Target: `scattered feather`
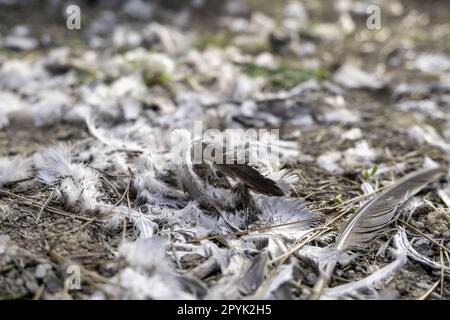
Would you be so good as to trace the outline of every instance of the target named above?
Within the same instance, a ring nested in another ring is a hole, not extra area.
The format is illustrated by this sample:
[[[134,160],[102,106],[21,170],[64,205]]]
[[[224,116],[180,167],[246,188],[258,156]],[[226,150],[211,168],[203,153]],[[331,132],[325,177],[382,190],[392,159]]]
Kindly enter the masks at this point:
[[[394,238],[394,242],[397,247],[407,252],[408,257],[424,265],[432,268],[436,270],[441,270],[442,266],[440,262],[436,262],[421,254],[416,250],[408,239],[406,232],[403,227],[399,227],[399,232]],[[450,267],[446,266],[443,266],[445,273],[450,274]]]
[[[27,178],[31,176],[32,172],[32,163],[31,159],[18,156],[13,157],[0,157],[0,186],[16,181],[19,181]]]
[[[374,239],[391,223],[397,218],[399,213],[397,209],[409,199],[422,189],[429,183],[435,180],[448,171],[441,168],[434,168],[414,172],[402,178],[392,185],[387,188],[374,198],[365,203],[345,224],[340,231],[334,248],[339,252],[348,250],[352,248],[363,248]],[[322,276],[317,282],[313,290],[313,297],[316,298],[320,296],[329,276],[334,269],[336,263],[332,262],[326,266],[326,276]]]

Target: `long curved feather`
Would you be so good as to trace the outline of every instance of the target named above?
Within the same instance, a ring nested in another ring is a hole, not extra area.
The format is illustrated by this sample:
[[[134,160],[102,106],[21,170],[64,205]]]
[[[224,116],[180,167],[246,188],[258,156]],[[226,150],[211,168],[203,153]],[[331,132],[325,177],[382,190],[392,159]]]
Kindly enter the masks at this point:
[[[386,189],[377,196],[365,204],[348,220],[339,233],[336,244],[336,250],[341,251],[345,251],[354,248],[362,248],[368,244],[379,235],[385,227],[394,221],[397,217],[397,209],[409,199],[421,190],[429,183],[435,180],[448,171],[439,167],[437,168],[425,169],[410,174],[400,179],[393,185]],[[327,265],[325,274],[320,277],[313,288],[313,292],[310,298],[315,299],[319,298],[324,288],[327,284],[328,280],[334,269],[337,262],[333,261]]]
[[[417,193],[429,183],[435,180],[448,171],[440,167],[439,168],[425,169],[408,175],[400,179],[393,185],[386,189],[373,199],[362,206],[355,214],[343,227],[340,232],[337,241],[337,250],[344,250],[353,247],[362,247],[378,236],[383,229],[397,218],[397,209],[407,201],[411,197]]]
[[[178,165],[178,171],[181,182],[185,190],[189,195],[192,199],[197,200],[199,204],[206,208],[218,212],[218,205],[214,199],[207,193],[202,184],[196,173],[194,172],[193,165],[191,158],[192,149],[192,145],[188,144],[184,148],[182,157],[184,161],[181,161]]]

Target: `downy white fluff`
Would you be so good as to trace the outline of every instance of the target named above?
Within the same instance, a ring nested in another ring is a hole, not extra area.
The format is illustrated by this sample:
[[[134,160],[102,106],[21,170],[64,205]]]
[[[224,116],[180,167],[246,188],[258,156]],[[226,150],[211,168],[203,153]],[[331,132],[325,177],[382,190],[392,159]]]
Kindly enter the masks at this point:
[[[143,147],[136,143],[128,140],[116,137],[111,130],[106,130],[96,126],[95,123],[96,119],[92,116],[90,114],[86,114],[85,117],[86,124],[91,134],[100,141],[106,145],[125,150],[132,151],[144,152],[145,151]]]
[[[185,290],[182,285],[182,277],[178,276],[173,270],[172,266],[166,258],[166,249],[168,242],[164,239],[156,236],[145,239],[139,239],[134,242],[126,242],[119,248],[120,256],[124,258],[128,266],[122,270],[110,280],[115,284],[120,286],[110,285],[103,286],[104,290],[116,298],[125,299],[194,299],[193,295]],[[96,295],[101,297],[101,292]]]
[[[62,196],[68,205],[72,206],[78,204],[82,210],[91,211],[97,209],[100,205],[98,200],[100,193],[97,189],[100,183],[98,174],[96,172],[82,164],[75,162],[72,155],[73,149],[68,145],[61,144],[57,146],[51,147],[34,155],[34,162],[37,172],[37,179],[43,183],[49,185],[56,186],[57,196]]]
[[[133,186],[137,193],[138,197],[146,201],[151,204],[166,205],[173,207],[184,201],[184,195],[180,192],[171,188],[164,182],[157,178],[157,174],[163,174],[166,172],[165,168],[158,164],[163,162],[161,158],[146,152],[141,155],[135,162],[135,166],[137,174],[133,182]],[[155,161],[155,157],[158,159]]]
[[[274,223],[287,223],[302,220],[306,220],[317,217],[319,216],[304,208],[304,201],[300,199],[292,199],[262,195],[255,197],[256,204],[261,211],[261,218],[264,220],[270,221]],[[304,226],[309,227],[314,223],[310,221],[306,221]],[[300,223],[297,227],[302,226]]]
[[[133,224],[140,238],[144,239],[152,237],[155,233],[158,228],[158,224],[152,220],[154,218],[151,214],[142,212],[140,207],[138,211],[132,208],[130,212],[129,207],[122,205],[114,206],[110,205],[102,204],[101,209],[102,212],[110,212],[108,219],[106,221],[106,227],[111,230],[118,229],[122,226],[124,219],[129,219]],[[148,209],[147,211],[151,212],[153,209]]]

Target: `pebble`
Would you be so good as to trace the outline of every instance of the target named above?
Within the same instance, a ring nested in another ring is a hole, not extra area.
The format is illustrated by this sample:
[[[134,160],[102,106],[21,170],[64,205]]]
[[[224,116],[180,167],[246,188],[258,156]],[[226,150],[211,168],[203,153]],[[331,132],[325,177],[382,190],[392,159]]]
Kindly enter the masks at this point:
[[[48,270],[52,269],[52,267],[50,264],[44,263],[46,264],[39,264],[36,268],[35,272],[35,276],[37,279],[41,279],[45,277],[47,273]]]
[[[317,276],[316,274],[311,272],[310,274],[309,272],[306,278],[306,280],[310,283],[315,283],[317,280]]]
[[[22,278],[19,278],[15,279],[15,285],[18,286],[23,286],[24,284],[24,280]]]
[[[33,293],[37,291],[39,287],[35,279],[34,279],[28,278],[30,279],[26,279],[25,284],[25,286],[29,292]]]

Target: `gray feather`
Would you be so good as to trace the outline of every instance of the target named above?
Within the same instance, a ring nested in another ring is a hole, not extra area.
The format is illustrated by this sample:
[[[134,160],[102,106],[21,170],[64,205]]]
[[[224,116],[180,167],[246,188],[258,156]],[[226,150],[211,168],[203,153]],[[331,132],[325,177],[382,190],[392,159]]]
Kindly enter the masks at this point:
[[[247,271],[244,275],[241,280],[240,288],[240,292],[245,295],[249,295],[259,288],[262,283],[264,279],[267,260],[268,256],[265,251],[251,259],[251,264]]]
[[[184,189],[188,193],[190,197],[198,202],[202,206],[207,209],[215,211],[219,211],[217,202],[207,193],[203,186],[202,182],[194,171],[193,166],[191,159],[192,145],[188,145],[184,151],[183,157],[185,161],[179,164],[178,168],[180,179]]]
[[[336,246],[338,250],[342,250],[352,247],[360,247],[365,245],[378,236],[385,227],[394,221],[397,217],[397,209],[428,184],[447,172],[448,171],[441,168],[435,168],[431,169],[425,169],[408,175],[399,180],[393,185],[389,187],[373,199],[364,204],[355,214],[343,227],[340,231]]]
[[[339,233],[336,245],[336,250],[343,252],[352,248],[360,248],[365,246],[372,240],[379,236],[386,226],[393,222],[398,216],[397,209],[413,196],[421,190],[429,183],[435,180],[448,171],[438,167],[439,168],[426,169],[412,173],[400,179],[394,184],[386,189],[373,199],[364,204],[347,222],[343,227]],[[337,261],[333,261],[326,266],[325,274],[318,279],[313,289],[310,299],[318,299],[328,282],[329,277],[332,273]]]

